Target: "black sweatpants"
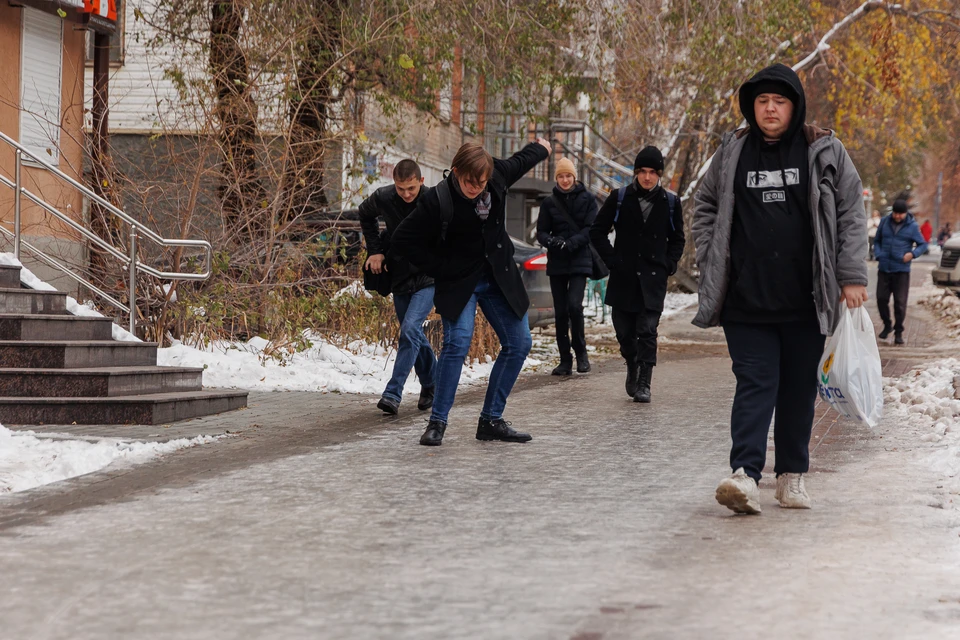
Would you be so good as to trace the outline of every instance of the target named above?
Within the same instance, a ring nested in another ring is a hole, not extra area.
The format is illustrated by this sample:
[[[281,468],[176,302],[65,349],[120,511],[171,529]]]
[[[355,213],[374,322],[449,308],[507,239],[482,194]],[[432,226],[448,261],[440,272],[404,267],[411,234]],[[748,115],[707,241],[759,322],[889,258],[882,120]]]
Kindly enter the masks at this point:
[[[910,272],[900,272],[894,273],[878,272],[877,297],[877,303],[880,316],[885,328],[893,326],[895,334],[902,334],[904,330],[904,323],[907,307],[910,284]],[[891,325],[889,302],[892,293],[894,301],[894,314],[895,324]]]
[[[749,476],[759,481],[765,462],[769,427],[775,410],[774,440],[775,448],[775,473],[807,473],[809,466],[809,447],[817,392],[817,371],[825,340],[816,321],[808,321],[772,324],[724,323],[723,326],[737,381],[731,419],[732,448],[730,458],[731,469],[735,471],[742,467]]]
[[[573,351],[577,354],[585,354],[586,350],[583,307],[583,300],[587,276],[576,274],[572,275],[557,275],[549,277],[555,312],[555,323],[557,342],[561,360],[568,362],[572,360],[571,351],[571,336]]]
[[[612,307],[612,319],[621,354],[627,362],[633,364],[644,363],[656,365],[657,359],[657,349],[658,327],[661,316],[660,312],[646,310],[639,312],[625,311]]]

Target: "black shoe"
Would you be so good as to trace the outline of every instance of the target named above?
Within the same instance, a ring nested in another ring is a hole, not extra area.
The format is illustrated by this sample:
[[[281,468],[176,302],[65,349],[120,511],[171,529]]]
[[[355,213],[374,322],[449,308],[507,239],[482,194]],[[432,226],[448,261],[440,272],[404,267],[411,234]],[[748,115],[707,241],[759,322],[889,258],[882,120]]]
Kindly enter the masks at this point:
[[[882,340],[883,340],[887,339],[892,331],[892,327],[884,327],[884,329],[879,333],[878,338]]]
[[[420,444],[426,446],[441,446],[443,437],[447,425],[437,420],[431,420],[428,425],[426,430],[419,440]]]
[[[476,434],[476,440],[488,441],[497,440],[508,442],[527,442],[532,440],[532,436],[528,434],[518,432],[511,428],[511,423],[507,422],[501,419],[490,420],[480,417]]]
[[[435,387],[426,388],[422,386],[418,402],[417,408],[422,411],[432,408],[435,394]]]
[[[905,342],[903,338],[902,333],[896,333],[894,343],[897,345],[901,345],[905,344]]]
[[[591,366],[587,354],[583,353],[576,356],[577,365],[576,370],[579,373],[587,373],[591,371]]]
[[[629,397],[634,397],[637,391],[639,382],[639,365],[628,362],[627,365],[627,376],[625,384],[625,390]]]
[[[380,401],[378,402],[377,406],[383,413],[391,415],[397,415],[400,403],[389,398],[385,397],[381,397]]]
[[[647,403],[651,403],[651,386],[653,365],[646,363],[641,363],[640,368],[638,388],[633,398],[634,402]]]
[[[551,375],[558,376],[568,376],[572,374],[572,360],[567,360],[561,359],[560,363],[551,373]]]

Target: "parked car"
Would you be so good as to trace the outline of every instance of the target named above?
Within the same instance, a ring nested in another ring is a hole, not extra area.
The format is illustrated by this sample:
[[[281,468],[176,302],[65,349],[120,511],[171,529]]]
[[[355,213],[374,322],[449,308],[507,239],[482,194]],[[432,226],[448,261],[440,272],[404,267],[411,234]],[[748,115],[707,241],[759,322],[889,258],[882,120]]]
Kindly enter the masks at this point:
[[[932,278],[935,285],[952,291],[960,297],[960,234],[954,234],[951,238],[946,241],[942,247],[942,251],[939,265],[932,272]]]
[[[547,255],[544,249],[511,237],[515,249],[514,258],[520,269],[525,288],[530,299],[531,305],[528,312],[528,321],[531,327],[547,326],[555,322],[555,313],[549,279],[546,273]]]

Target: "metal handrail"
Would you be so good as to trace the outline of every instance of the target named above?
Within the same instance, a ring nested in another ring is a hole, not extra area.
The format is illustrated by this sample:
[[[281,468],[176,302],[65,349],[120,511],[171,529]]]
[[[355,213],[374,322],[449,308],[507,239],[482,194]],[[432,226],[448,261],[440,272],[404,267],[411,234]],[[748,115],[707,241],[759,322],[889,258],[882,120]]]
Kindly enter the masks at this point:
[[[202,240],[164,238],[59,169],[49,164],[8,136],[0,132],[0,140],[15,150],[15,176],[13,181],[0,174],[0,183],[14,190],[14,232],[0,227],[5,235],[13,237],[15,257],[20,260],[21,246],[26,247],[32,255],[98,294],[114,306],[129,314],[129,331],[135,334],[136,312],[136,285],[137,271],[161,279],[203,281],[209,278],[212,270],[213,250],[209,242]],[[31,201],[120,261],[128,268],[128,287],[129,305],[124,305],[41,250],[23,240],[21,220],[21,196],[25,196]],[[95,203],[118,218],[129,226],[129,246],[126,254],[24,187],[22,183],[22,167],[25,155],[31,164],[35,164],[68,184]],[[137,245],[138,235],[147,239],[162,247],[197,248],[203,249],[205,256],[204,272],[196,273],[166,272],[156,269],[137,260]]]

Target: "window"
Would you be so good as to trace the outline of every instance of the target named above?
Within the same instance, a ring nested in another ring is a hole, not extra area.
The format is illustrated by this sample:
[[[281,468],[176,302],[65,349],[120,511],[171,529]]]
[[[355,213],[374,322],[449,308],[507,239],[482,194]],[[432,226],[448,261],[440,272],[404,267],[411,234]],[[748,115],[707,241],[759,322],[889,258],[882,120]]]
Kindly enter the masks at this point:
[[[62,21],[58,16],[25,7],[22,11],[20,144],[43,160],[56,166],[59,161],[61,106],[62,26]]]
[[[125,19],[124,10],[125,2],[122,0],[115,0],[117,12],[117,27],[115,32],[110,35],[110,51],[109,60],[110,64],[119,66],[123,64],[124,50],[124,35]],[[87,31],[87,44],[86,59],[87,63],[92,64],[94,57],[94,32],[92,29]]]

